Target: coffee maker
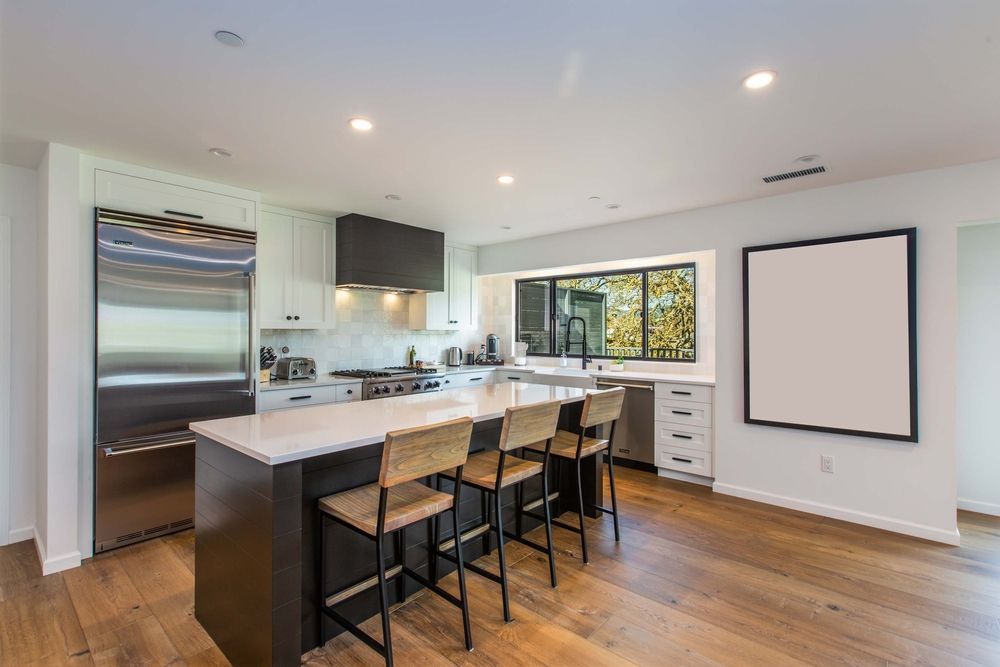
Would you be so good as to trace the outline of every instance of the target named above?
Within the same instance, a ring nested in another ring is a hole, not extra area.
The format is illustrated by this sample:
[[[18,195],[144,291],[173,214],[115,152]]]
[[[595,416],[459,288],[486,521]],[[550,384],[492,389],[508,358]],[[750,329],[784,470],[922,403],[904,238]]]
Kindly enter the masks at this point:
[[[500,353],[500,342],[499,337],[494,334],[488,334],[485,345],[481,346],[481,350],[476,360],[476,364],[483,365],[503,365],[504,361]]]

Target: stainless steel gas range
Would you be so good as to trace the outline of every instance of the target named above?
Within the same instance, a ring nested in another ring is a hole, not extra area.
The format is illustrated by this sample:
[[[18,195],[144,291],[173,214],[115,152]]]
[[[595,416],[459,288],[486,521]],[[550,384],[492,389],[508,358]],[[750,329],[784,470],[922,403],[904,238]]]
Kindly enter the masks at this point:
[[[399,367],[388,367],[380,369],[356,369],[335,371],[331,374],[336,376],[362,379],[362,399],[366,400],[441,391],[443,374],[439,373],[434,369]]]

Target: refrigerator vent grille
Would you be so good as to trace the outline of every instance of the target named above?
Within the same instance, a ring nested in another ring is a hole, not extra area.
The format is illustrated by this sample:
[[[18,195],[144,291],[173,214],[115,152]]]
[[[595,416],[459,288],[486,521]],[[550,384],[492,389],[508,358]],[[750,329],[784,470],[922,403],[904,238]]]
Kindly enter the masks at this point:
[[[175,529],[179,528],[186,527],[193,525],[193,518],[188,518],[183,520],[171,523],[170,526],[171,529]]]
[[[169,524],[163,524],[156,527],[150,528],[143,530],[143,535],[146,536],[161,532],[169,529]]]
[[[142,537],[142,531],[137,531],[129,534],[118,536],[115,541],[120,544],[121,543],[136,539]]]

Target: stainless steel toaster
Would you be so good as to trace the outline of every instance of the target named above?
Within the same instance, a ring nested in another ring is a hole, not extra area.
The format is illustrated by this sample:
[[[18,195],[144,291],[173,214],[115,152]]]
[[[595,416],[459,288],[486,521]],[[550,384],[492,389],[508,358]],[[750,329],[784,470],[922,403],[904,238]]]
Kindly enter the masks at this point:
[[[277,379],[287,380],[304,379],[316,379],[317,375],[314,358],[300,357],[285,357],[278,359],[273,371]]]

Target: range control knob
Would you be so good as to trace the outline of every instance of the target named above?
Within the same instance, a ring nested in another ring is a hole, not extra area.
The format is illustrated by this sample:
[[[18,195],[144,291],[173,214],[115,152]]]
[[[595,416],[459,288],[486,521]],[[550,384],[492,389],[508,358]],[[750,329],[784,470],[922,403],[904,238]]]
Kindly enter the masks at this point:
[[[422,388],[421,387],[420,383],[416,382],[414,382],[412,386],[412,388],[414,391],[418,391]]]
[[[395,391],[397,392],[401,392],[404,390],[404,386],[400,383],[395,386]]]
[[[428,386],[432,388],[436,388],[440,387],[440,382],[436,381],[435,381],[428,383]]]
[[[384,385],[381,387],[382,393],[387,394],[390,392],[388,385]]]
[[[378,395],[381,393],[381,389],[378,387],[373,387],[371,390],[371,391],[374,395]]]

